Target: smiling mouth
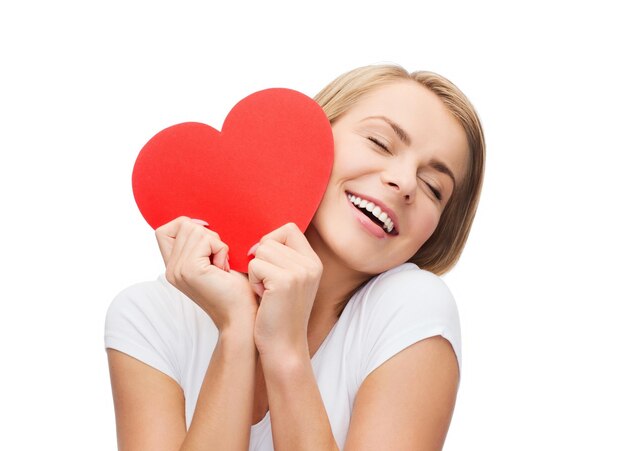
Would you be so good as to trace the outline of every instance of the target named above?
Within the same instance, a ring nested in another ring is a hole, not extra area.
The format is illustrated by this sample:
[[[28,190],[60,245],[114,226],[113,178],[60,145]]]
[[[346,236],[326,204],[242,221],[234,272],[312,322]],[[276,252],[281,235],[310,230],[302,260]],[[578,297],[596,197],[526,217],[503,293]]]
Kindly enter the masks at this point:
[[[356,208],[363,214],[369,218],[372,222],[380,227],[387,235],[393,235],[391,236],[399,235],[392,220],[380,207],[373,202],[363,199],[348,192],[346,192],[348,199],[353,205]]]

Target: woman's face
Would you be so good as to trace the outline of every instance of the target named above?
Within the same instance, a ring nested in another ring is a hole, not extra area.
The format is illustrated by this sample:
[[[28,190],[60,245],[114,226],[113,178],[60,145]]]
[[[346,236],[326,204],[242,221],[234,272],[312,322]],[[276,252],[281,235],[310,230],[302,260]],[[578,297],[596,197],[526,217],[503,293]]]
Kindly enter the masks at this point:
[[[434,232],[443,210],[455,187],[459,186],[465,173],[469,153],[467,141],[463,128],[434,93],[413,81],[402,81],[377,88],[361,98],[357,104],[335,121],[332,128],[335,146],[334,164],[327,189],[312,222],[311,243],[319,254],[336,259],[349,268],[360,273],[377,274],[408,260]]]

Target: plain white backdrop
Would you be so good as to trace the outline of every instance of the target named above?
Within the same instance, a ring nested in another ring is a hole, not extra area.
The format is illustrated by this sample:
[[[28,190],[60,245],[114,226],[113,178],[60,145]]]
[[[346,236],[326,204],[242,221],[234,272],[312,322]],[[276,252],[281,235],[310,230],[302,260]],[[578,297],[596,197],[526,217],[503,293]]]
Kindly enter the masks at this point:
[[[278,86],[296,89],[312,96],[338,74],[361,65],[383,62],[439,72],[454,81],[473,101],[483,121],[489,150],[483,199],[462,261],[445,278],[456,298],[462,321],[464,365],[457,405],[445,450],[625,450],[626,410],[624,255],[626,222],[624,209],[625,119],[624,16],[614,2],[401,2],[397,0],[337,2],[175,2],[149,1],[69,2],[3,2],[0,8],[0,142],[1,250],[0,365],[1,449],[115,450],[115,424],[103,338],[104,315],[115,294],[132,283],[153,279],[164,269],[153,233],[135,207],[131,189],[131,170],[139,149],[156,131],[182,121],[201,121],[219,129],[226,114],[239,99],[259,89]]]

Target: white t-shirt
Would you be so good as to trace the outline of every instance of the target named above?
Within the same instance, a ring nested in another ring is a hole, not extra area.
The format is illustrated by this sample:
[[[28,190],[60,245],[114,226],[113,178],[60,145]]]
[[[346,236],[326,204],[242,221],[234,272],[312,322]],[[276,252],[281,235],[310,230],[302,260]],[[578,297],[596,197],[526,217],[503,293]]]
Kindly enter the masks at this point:
[[[317,383],[338,445],[342,450],[347,436],[353,404],[358,390],[367,375],[395,354],[416,342],[432,336],[441,335],[451,343],[461,368],[461,341],[458,313],[454,299],[443,281],[435,275],[407,262],[374,278],[352,296],[338,320],[311,360]],[[218,335],[217,329],[209,316],[192,301],[174,287],[161,274],[156,281],[139,283],[124,290],[114,299],[107,313],[105,327],[105,347],[119,350],[161,371],[177,381],[184,391],[187,428],[191,421],[199,393]],[[251,427],[250,450],[265,451],[273,450],[270,411],[262,420]]]

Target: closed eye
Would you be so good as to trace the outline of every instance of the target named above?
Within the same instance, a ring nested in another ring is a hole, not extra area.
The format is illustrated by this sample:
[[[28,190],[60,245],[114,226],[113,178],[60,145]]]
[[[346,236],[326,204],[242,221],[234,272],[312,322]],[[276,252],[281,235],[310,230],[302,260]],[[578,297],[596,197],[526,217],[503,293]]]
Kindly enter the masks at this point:
[[[372,142],[377,146],[385,151],[385,152],[390,153],[391,153],[387,146],[377,139],[373,137],[368,137],[367,139]]]
[[[428,184],[427,184],[429,188],[434,195],[438,200],[442,200],[442,196],[440,191],[433,187],[432,185]]]
[[[437,200],[441,201],[442,199],[442,195],[440,190],[435,187],[435,186],[430,184],[430,183],[423,179],[422,180]]]

